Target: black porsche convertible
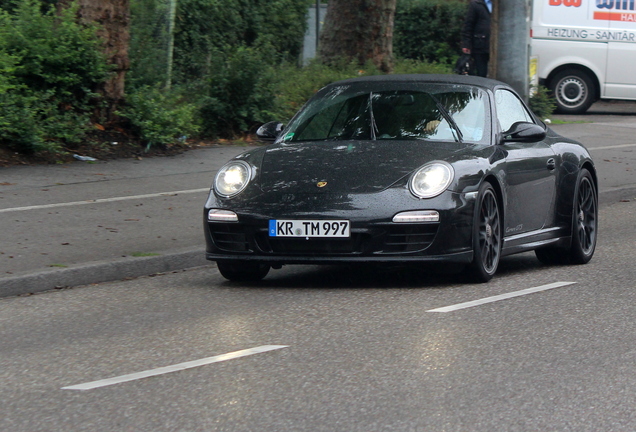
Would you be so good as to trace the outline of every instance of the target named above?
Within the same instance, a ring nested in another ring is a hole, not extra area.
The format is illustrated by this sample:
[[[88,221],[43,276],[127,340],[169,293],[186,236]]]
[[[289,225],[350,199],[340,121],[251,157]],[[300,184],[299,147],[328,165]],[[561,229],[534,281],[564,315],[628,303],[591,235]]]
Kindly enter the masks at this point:
[[[464,264],[474,281],[486,282],[494,276],[502,256],[533,250],[542,263],[586,264],[595,252],[598,222],[598,181],[591,155],[579,142],[560,136],[535,117],[513,89],[499,81],[470,76],[450,75],[389,75],[358,78],[333,83],[320,90],[286,125],[273,121],[261,127],[256,135],[272,144],[238,155],[217,172],[203,212],[207,259],[216,261],[221,275],[230,280],[261,280],[270,270],[286,264],[403,263],[443,262]]]

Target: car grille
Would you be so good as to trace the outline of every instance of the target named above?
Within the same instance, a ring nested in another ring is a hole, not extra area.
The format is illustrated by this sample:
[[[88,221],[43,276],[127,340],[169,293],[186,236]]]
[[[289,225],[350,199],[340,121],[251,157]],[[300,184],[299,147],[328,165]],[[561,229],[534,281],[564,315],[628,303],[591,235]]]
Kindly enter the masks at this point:
[[[362,235],[352,235],[350,239],[306,239],[284,238],[280,239],[272,238],[267,238],[263,235],[258,237],[258,243],[261,248],[261,250],[278,254],[291,254],[295,255],[310,254],[342,254],[361,253]]]
[[[293,255],[299,256],[310,255],[349,255],[394,254],[414,252],[425,250],[432,242],[437,234],[438,224],[397,225],[393,224],[379,225],[360,230],[352,229],[351,237],[347,239],[295,238],[277,238],[269,237],[266,229],[257,229],[253,227],[239,224],[221,224],[213,223],[209,224],[213,240],[219,249],[230,252],[256,252],[264,254]]]
[[[250,251],[247,233],[244,226],[236,224],[219,224],[215,223],[213,224],[209,224],[212,237],[214,242],[218,248],[225,251],[238,252],[246,252]]]
[[[412,252],[422,250],[428,247],[432,242],[437,232],[438,224],[426,224],[424,225],[392,226],[388,228],[384,241],[384,247],[383,251],[386,253]]]

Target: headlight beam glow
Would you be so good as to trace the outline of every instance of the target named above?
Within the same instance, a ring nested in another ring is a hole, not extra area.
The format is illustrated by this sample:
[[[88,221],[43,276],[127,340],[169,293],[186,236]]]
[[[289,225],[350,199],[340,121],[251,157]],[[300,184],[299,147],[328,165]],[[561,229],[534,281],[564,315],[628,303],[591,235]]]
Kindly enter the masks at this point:
[[[228,198],[236,195],[243,191],[248,184],[251,178],[251,166],[244,161],[236,160],[230,162],[220,169],[215,178],[214,185],[215,192],[220,196]]]
[[[450,185],[454,177],[454,172],[450,164],[439,161],[426,164],[414,173],[409,182],[410,191],[417,197],[422,199],[435,197],[447,189]]]

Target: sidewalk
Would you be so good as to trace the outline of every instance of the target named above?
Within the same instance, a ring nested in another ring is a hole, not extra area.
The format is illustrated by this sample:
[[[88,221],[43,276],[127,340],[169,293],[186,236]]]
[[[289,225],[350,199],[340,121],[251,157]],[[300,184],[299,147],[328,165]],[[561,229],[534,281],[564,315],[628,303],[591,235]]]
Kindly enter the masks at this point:
[[[0,297],[26,294],[63,287],[97,283],[211,264],[204,258],[204,240],[202,230],[203,206],[216,171],[233,156],[250,149],[242,146],[215,146],[191,150],[178,156],[136,160],[130,159],[91,163],[77,162],[61,165],[0,167],[0,293]]]
[[[205,260],[202,228],[203,206],[216,171],[233,156],[251,148],[247,147],[217,146],[192,150],[178,156],[90,163],[77,161],[66,165],[0,167],[0,297],[20,295],[64,287],[82,285],[180,270],[186,268],[213,264]],[[586,123],[552,124],[553,129],[565,136],[580,140],[590,149],[599,173],[601,206],[626,198],[636,199],[636,103],[598,103],[587,114],[580,116],[557,116],[553,118]]]

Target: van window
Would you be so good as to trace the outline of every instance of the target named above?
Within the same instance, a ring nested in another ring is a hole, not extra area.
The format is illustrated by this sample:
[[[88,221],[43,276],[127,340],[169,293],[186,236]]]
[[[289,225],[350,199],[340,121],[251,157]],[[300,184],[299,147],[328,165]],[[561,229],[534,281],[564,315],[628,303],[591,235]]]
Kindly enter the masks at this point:
[[[502,131],[507,131],[515,122],[533,122],[532,118],[521,101],[511,92],[507,90],[497,90],[495,94],[495,99],[497,110],[497,117]]]

